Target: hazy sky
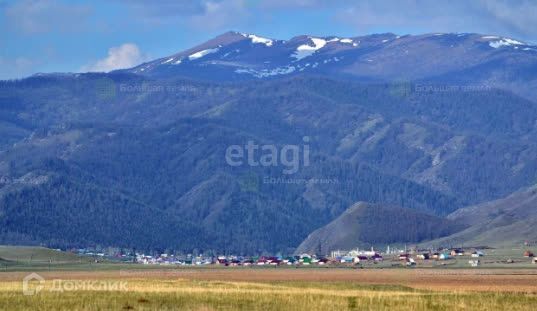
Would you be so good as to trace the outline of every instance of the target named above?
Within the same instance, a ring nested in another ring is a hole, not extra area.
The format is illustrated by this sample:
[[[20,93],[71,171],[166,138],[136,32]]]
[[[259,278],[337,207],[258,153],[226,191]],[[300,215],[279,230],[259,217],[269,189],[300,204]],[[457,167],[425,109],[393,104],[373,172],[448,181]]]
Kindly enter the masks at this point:
[[[129,0],[97,0],[93,1],[61,0],[0,0],[0,79],[19,78],[38,72],[106,71],[123,67],[129,67],[146,60],[169,55],[204,41],[229,30],[233,30],[280,39],[287,39],[300,34],[350,36],[384,32],[407,34],[439,32],[473,32],[506,36],[533,43],[537,42],[537,0],[437,0],[433,1],[417,0],[378,0],[374,1],[312,0],[166,0],[157,1]]]

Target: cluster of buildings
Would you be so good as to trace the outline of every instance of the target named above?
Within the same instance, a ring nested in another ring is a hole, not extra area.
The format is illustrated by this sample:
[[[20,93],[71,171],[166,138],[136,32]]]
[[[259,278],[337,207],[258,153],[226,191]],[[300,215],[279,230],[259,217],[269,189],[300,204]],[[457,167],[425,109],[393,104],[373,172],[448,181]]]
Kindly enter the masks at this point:
[[[407,250],[392,249],[388,247],[385,252],[379,252],[373,249],[369,250],[361,250],[357,249],[348,251],[336,250],[325,256],[305,253],[298,255],[284,256],[280,255],[272,256],[250,256],[222,255],[218,256],[210,255],[182,255],[163,253],[145,254],[139,253],[134,250],[127,251],[117,248],[95,249],[78,249],[72,251],[82,255],[95,257],[97,262],[102,258],[149,265],[157,265],[200,266],[209,265],[232,266],[307,266],[314,265],[318,266],[329,265],[349,266],[367,264],[377,264],[382,262],[386,259],[394,265],[415,266],[420,262],[435,261],[449,261],[457,258],[461,259],[466,255],[469,259],[468,264],[473,267],[481,266],[481,257],[486,255],[481,249],[470,249],[456,248],[437,250],[438,251],[413,249]],[[523,256],[532,259],[533,264],[537,264],[537,258],[532,251],[524,251]]]
[[[468,252],[463,249],[459,248],[453,249],[446,249],[442,251],[436,252],[429,251],[425,252],[420,252],[414,255],[406,253],[399,255],[399,260],[403,261],[407,266],[412,266],[417,264],[415,259],[424,261],[427,260],[436,260],[443,261],[452,259],[461,256],[468,256],[468,255],[472,258],[479,258],[485,255],[481,250],[475,250],[471,252]],[[477,266],[481,263],[479,259],[473,259],[468,262],[472,266]]]
[[[211,257],[197,256],[177,256],[165,254],[161,254],[157,256],[138,254],[135,261],[142,264],[178,265],[194,265],[198,266],[209,265],[234,266],[270,266],[293,265],[301,265],[305,266],[312,265],[323,265],[335,263],[357,263],[361,260],[376,260],[371,258],[363,257],[358,258],[352,257],[331,258],[307,254],[296,255],[292,256],[218,256]],[[377,254],[381,259],[381,256]]]
[[[69,252],[84,256],[104,259],[115,259],[128,261],[132,261],[134,256],[135,252],[134,250],[126,250],[121,248],[113,247],[85,247],[87,248],[68,249],[65,251]],[[61,249],[58,250],[61,251]]]
[[[206,265],[239,266],[264,266],[299,265],[303,266],[316,265],[320,266],[327,265],[356,265],[364,263],[371,263],[376,264],[384,261],[386,256],[389,260],[397,262],[407,266],[411,266],[416,265],[417,260],[448,260],[458,256],[470,255],[473,258],[478,258],[484,256],[483,252],[478,250],[468,253],[461,249],[446,250],[442,252],[416,252],[414,249],[409,252],[401,250],[388,250],[383,253],[378,252],[373,249],[367,251],[356,249],[355,250],[345,251],[340,250],[334,251],[328,256],[323,256],[305,253],[300,255],[286,256],[279,255],[275,256],[202,256],[183,255],[177,256],[168,254],[152,255],[137,254],[136,258],[136,262],[143,264],[178,265],[195,265],[199,266]]]

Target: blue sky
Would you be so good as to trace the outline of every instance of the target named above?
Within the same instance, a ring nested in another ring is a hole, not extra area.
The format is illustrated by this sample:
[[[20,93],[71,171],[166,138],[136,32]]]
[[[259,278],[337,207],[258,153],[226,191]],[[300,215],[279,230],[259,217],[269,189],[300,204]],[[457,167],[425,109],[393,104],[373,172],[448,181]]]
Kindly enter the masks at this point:
[[[533,43],[537,42],[537,1],[533,0],[439,0],[435,1],[411,0],[346,1],[342,0],[165,0],[155,1],[133,0],[82,1],[74,0],[0,0],[0,79],[20,78],[39,72],[59,72],[104,71],[131,66],[150,59],[166,56],[200,43],[229,30],[233,30],[280,39],[287,39],[300,34],[350,36],[384,32],[392,32],[398,34],[413,34],[437,32],[473,32],[506,36]]]

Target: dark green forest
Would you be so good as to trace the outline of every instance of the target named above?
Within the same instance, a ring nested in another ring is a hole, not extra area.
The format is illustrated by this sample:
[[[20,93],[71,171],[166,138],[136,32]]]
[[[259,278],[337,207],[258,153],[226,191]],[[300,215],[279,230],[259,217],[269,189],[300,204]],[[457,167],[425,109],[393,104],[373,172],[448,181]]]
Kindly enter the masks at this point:
[[[125,73],[33,77],[21,80],[0,82],[0,243],[27,243],[61,247],[104,245],[142,249],[211,250],[246,254],[281,251],[290,252],[314,230],[330,222],[357,201],[391,204],[440,216],[444,216],[466,205],[500,197],[537,181],[536,105],[511,93],[495,89],[479,92],[436,93],[416,91],[415,84],[404,85],[389,83],[370,83],[305,76],[259,82],[203,82],[186,79],[155,80]],[[282,174],[282,166],[231,166],[225,161],[226,148],[253,141],[260,145],[272,145],[279,149],[286,145],[303,145],[304,136],[309,137],[310,165],[300,167],[296,174]],[[266,183],[272,179],[301,181],[290,183]],[[319,179],[332,181],[328,183],[314,182]]]

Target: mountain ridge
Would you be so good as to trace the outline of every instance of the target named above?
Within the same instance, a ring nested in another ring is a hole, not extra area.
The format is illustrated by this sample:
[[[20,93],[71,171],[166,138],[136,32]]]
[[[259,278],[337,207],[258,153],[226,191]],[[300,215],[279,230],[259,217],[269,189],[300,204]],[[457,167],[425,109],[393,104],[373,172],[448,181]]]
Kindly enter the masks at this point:
[[[524,70],[530,75],[524,78],[528,87],[517,86],[511,79],[520,80],[515,73],[526,67],[537,67],[537,46],[506,37],[468,33],[437,33],[399,36],[389,33],[340,38],[335,36],[317,36],[306,35],[296,36],[288,40],[270,39],[255,35],[237,32],[228,32],[187,50],[145,63],[124,71],[155,77],[166,78],[183,75],[192,76],[194,68],[197,72],[194,77],[214,81],[240,81],[252,79],[264,79],[306,73],[345,77],[355,79],[374,79],[378,81],[415,81],[440,78],[437,83],[462,83],[456,73],[480,67],[481,76],[479,84],[513,90],[525,97],[535,99],[529,88],[537,85],[537,77],[534,71]],[[512,73],[510,78],[499,76],[492,62],[503,59],[510,61],[506,68]]]
[[[37,75],[23,80],[0,81],[0,231],[1,241],[30,241],[62,247],[79,243],[137,247],[173,248],[191,252],[195,248],[241,253],[290,252],[312,231],[332,221],[356,201],[395,205],[441,217],[467,206],[504,197],[537,181],[537,142],[537,108],[534,95],[527,97],[535,80],[533,51],[523,51],[525,46],[501,37],[483,39],[481,35],[371,36],[335,39],[300,36],[290,43],[244,34],[229,35],[182,54],[183,62],[176,66],[163,57],[142,73],[125,70],[103,73]],[[250,140],[259,146],[310,148],[310,161],[289,177],[282,173],[283,163],[272,166],[233,166],[226,162],[226,150],[231,146],[246,146]],[[259,78],[247,72],[236,73],[237,68],[277,74]],[[98,231],[109,232],[114,224],[119,234],[87,236],[87,232]],[[269,70],[290,65],[296,68],[291,72]],[[89,219],[73,219],[73,213],[80,213]],[[215,47],[221,45],[217,51],[201,52]],[[54,227],[54,216],[62,226]],[[159,219],[165,229],[157,230]],[[114,223],[109,219],[125,219]]]

